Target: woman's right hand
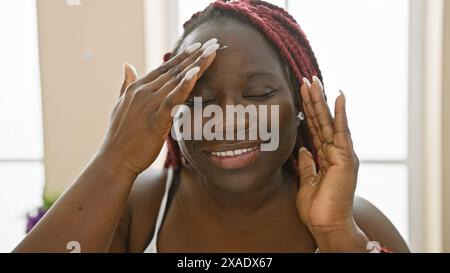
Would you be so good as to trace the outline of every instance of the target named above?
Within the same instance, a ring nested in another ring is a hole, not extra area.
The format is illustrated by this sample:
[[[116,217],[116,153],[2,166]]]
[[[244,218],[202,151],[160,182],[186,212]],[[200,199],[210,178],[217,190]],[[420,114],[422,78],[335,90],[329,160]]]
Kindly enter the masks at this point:
[[[137,175],[149,167],[157,157],[172,126],[172,108],[183,103],[189,96],[199,78],[214,60],[218,48],[217,39],[212,39],[202,45],[198,43],[194,44],[179,54],[138,80],[135,70],[130,65],[125,65],[125,78],[122,88],[120,98],[113,110],[110,125],[105,139],[97,156],[110,162],[116,167]]]

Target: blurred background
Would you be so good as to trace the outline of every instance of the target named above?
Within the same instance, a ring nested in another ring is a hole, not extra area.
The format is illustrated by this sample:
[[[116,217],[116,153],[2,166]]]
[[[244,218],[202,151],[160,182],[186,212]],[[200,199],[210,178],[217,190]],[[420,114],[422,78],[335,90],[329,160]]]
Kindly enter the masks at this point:
[[[47,206],[70,185],[95,153],[103,138],[112,108],[117,99],[123,77],[122,66],[125,61],[134,64],[141,75],[160,64],[164,53],[170,50],[182,31],[181,25],[195,12],[207,6],[208,0],[1,0],[0,8],[0,252],[9,252],[24,237],[27,219],[41,206]],[[450,198],[450,164],[450,0],[277,0],[268,1],[285,8],[294,16],[307,35],[323,72],[325,87],[332,106],[340,88],[347,93],[350,128],[361,163],[357,193],[374,203],[390,218],[415,252],[450,252]],[[152,167],[160,168],[164,158],[163,153]]]

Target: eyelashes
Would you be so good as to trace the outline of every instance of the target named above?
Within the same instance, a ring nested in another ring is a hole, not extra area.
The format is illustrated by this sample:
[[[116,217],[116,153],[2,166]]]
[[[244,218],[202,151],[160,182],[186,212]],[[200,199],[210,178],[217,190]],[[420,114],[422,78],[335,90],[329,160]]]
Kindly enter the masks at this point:
[[[277,89],[271,89],[270,90],[260,93],[250,94],[246,94],[244,93],[241,98],[253,100],[252,99],[256,100],[260,100],[267,99],[275,95],[278,91]],[[212,103],[217,100],[215,99],[217,98],[203,99],[202,97],[202,103],[203,105]],[[193,98],[192,97],[185,101],[185,105],[192,107],[194,104]]]
[[[190,100],[186,100],[184,104],[190,107],[194,106],[194,102],[193,99],[188,99]],[[202,98],[202,105],[208,104],[213,102],[217,99],[213,98],[215,99],[211,99],[203,100]]]
[[[250,99],[254,98],[256,99],[270,97],[274,95],[275,95],[278,90],[274,89],[272,89],[263,93],[255,94],[245,94],[241,97]]]

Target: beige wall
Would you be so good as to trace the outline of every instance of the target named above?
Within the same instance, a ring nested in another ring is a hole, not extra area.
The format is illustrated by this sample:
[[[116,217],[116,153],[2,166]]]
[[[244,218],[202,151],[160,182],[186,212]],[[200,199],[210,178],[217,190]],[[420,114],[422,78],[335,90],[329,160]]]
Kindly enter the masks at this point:
[[[142,73],[145,63],[143,0],[81,0],[81,6],[68,6],[65,1],[38,0],[38,14],[41,80],[42,84],[46,188],[46,194],[53,195],[59,193],[71,183],[94,154],[100,144],[105,132],[110,112],[117,98],[122,79],[122,63],[127,62],[133,63]]]
[[[443,201],[443,241],[443,251],[450,252],[450,1],[444,1],[445,5],[444,22],[444,44],[443,61],[444,59],[443,68],[443,118],[442,122],[443,128]]]

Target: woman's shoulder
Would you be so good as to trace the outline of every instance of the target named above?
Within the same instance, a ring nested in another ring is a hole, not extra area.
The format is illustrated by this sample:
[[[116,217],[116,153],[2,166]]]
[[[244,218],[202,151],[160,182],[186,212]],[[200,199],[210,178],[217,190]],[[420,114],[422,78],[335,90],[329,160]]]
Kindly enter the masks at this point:
[[[165,190],[165,185],[168,173],[168,169],[163,169],[149,168],[137,177],[129,194],[126,207],[112,243],[110,250],[114,252],[120,252],[124,251],[131,252],[142,252],[146,247],[151,238],[155,225],[160,206]]]
[[[130,192],[128,202],[132,209],[137,209],[143,206],[156,205],[159,207],[160,202],[164,194],[165,188],[165,184],[168,173],[168,169],[150,168],[140,174],[136,179]]]
[[[392,223],[377,207],[367,200],[357,195],[354,200],[353,209],[355,220],[360,229],[363,230],[370,240],[377,241],[382,245],[394,252],[409,252],[408,246],[396,228]]]

